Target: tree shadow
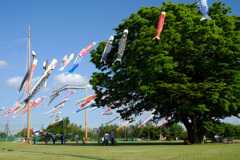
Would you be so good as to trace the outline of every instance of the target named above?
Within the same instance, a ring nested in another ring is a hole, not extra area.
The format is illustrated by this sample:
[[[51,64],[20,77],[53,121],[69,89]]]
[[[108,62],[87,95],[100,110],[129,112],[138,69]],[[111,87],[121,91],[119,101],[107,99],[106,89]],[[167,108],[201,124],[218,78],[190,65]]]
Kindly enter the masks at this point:
[[[58,155],[58,156],[60,155],[64,156],[68,156],[80,158],[83,158],[97,160],[103,160],[105,159],[96,158],[87,156],[79,155],[64,154],[61,154],[57,153],[57,154],[45,152],[30,151],[20,151],[22,152],[37,153],[45,154],[46,156],[46,154],[53,155]]]
[[[122,142],[118,143],[115,143],[114,146],[139,146],[154,145],[184,145],[183,143],[179,142]],[[53,146],[96,146],[103,147],[104,145],[93,142],[88,142],[90,143],[81,144],[83,143],[77,143],[79,144],[73,143],[60,144],[56,144]],[[39,145],[47,145],[45,144],[36,144]],[[46,144],[48,145],[52,145],[54,144]],[[107,145],[110,146],[110,143]]]

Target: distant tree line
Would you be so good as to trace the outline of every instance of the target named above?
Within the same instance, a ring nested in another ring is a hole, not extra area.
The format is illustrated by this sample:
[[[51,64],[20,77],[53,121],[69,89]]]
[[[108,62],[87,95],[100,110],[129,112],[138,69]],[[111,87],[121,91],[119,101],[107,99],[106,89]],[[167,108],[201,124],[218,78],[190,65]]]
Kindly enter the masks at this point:
[[[158,140],[161,138],[165,139],[170,140],[177,137],[179,139],[184,139],[188,137],[188,134],[181,125],[177,124],[168,125],[170,124],[165,124],[160,127],[156,126],[152,121],[149,121],[144,125],[139,128],[137,127],[143,122],[139,120],[139,122],[131,124],[121,128],[118,132],[117,129],[120,126],[116,124],[107,125],[101,124],[101,126],[92,128],[88,128],[88,138],[102,138],[106,132],[110,132],[113,128],[114,133],[114,137],[119,138],[139,138],[147,140]],[[81,139],[82,138],[85,137],[85,129],[80,125],[75,124],[70,122],[69,117],[58,123],[53,125],[49,125],[46,129],[42,129],[46,132],[55,133],[56,135],[60,134],[73,133],[67,137],[72,140],[77,133]],[[212,139],[216,135],[220,135],[226,137],[233,137],[231,136],[240,137],[240,125],[235,125],[227,123],[223,123],[217,124],[210,122],[206,122],[205,126],[208,132],[205,136]],[[20,136],[25,137],[27,128],[25,128],[15,136]],[[0,136],[4,135],[4,132],[0,132]],[[40,137],[44,140],[44,135]]]

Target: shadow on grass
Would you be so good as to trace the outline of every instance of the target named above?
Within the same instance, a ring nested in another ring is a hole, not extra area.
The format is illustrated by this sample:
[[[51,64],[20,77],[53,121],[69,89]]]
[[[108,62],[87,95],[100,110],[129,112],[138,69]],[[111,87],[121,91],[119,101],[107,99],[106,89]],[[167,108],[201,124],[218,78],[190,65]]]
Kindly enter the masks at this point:
[[[22,151],[20,152],[34,153],[38,153],[47,155],[47,154],[52,155],[56,155],[60,156],[58,155],[62,156],[60,155],[64,156],[68,156],[80,158],[83,158],[97,160],[105,160],[103,159],[95,158],[87,156],[79,155],[64,154],[61,154],[57,153],[57,154],[45,152],[30,151]]]
[[[154,145],[183,145],[183,143],[177,142],[121,142],[113,145],[116,146],[139,146]],[[56,144],[53,146],[95,146],[104,147],[102,146],[104,145],[93,142],[89,142],[91,143],[84,143],[86,144],[78,143],[79,144],[73,143],[60,144]],[[42,143],[36,145],[47,145],[43,143],[41,144]],[[46,144],[48,145],[52,145],[54,144]],[[110,145],[111,144],[107,145],[110,146]]]

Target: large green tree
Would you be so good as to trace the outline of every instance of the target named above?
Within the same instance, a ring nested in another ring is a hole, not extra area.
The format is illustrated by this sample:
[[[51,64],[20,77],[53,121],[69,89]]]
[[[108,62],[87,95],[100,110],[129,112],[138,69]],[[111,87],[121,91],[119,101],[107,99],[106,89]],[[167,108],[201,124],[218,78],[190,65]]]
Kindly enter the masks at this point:
[[[176,4],[164,2],[161,8],[155,6],[149,7],[142,7],[136,14],[134,13],[116,28],[116,33],[112,51],[107,58],[107,64],[99,63],[106,43],[101,41],[96,49],[91,51],[91,61],[100,72],[94,73],[90,82],[98,96],[96,100],[99,106],[103,106],[109,103],[114,103],[120,100],[121,104],[116,107],[123,118],[128,119],[139,115],[144,111],[153,111],[155,123],[162,118],[173,117],[168,123],[175,123],[182,122],[185,126],[188,132],[188,137],[191,143],[201,143],[203,135],[207,132],[205,123],[210,121],[214,123],[226,117],[235,116],[240,112],[240,34],[240,18],[235,15],[230,16],[231,11],[231,7],[226,7],[220,2],[213,3],[208,12],[213,21],[207,20],[200,21],[202,15],[197,3],[189,4],[180,3]],[[127,28],[129,31],[128,38],[122,64],[112,65],[117,56],[118,43],[121,37],[123,30]],[[151,40],[157,33],[158,22],[162,11],[166,12],[165,20],[162,32],[160,36],[160,40]],[[102,96],[106,96],[105,101],[101,101]]]

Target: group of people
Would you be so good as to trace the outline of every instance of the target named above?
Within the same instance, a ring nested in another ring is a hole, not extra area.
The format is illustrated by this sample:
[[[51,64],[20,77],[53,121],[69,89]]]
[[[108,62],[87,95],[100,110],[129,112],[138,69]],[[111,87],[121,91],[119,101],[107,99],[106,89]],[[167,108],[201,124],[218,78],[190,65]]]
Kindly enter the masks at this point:
[[[108,132],[107,131],[102,139],[102,143],[104,146],[108,146],[109,141],[110,139],[111,145],[112,146],[117,142],[115,142],[113,128],[110,133],[110,136]],[[45,136],[45,142],[47,145],[50,138],[51,137],[53,141],[53,143],[54,145],[56,140],[56,136],[53,132],[52,134],[46,133]],[[60,136],[61,144],[66,143],[66,141],[67,135],[65,134],[61,134]],[[76,143],[78,143],[79,138],[79,134],[78,136],[76,133],[75,138]],[[35,133],[33,139],[35,145],[37,138],[36,134]],[[82,138],[82,143],[85,144],[85,140],[86,139]],[[98,138],[98,143],[100,143],[99,139]]]
[[[76,143],[78,143],[79,135],[76,134],[75,137]],[[85,144],[85,140],[86,139],[82,138],[82,143]]]
[[[48,144],[48,142],[50,138],[51,137],[54,145],[56,141],[56,136],[53,132],[52,134],[46,133],[45,136],[45,140],[44,138],[45,144]],[[67,136],[63,134],[59,137],[61,137],[61,144],[63,144],[63,142],[66,143],[66,138]],[[37,138],[37,136],[34,132],[33,136],[33,140],[34,144],[36,144]]]
[[[114,133],[112,128],[110,135],[110,137],[107,131],[102,139],[102,144],[105,146],[107,146],[110,138],[111,146],[113,146],[115,142],[114,139]]]

